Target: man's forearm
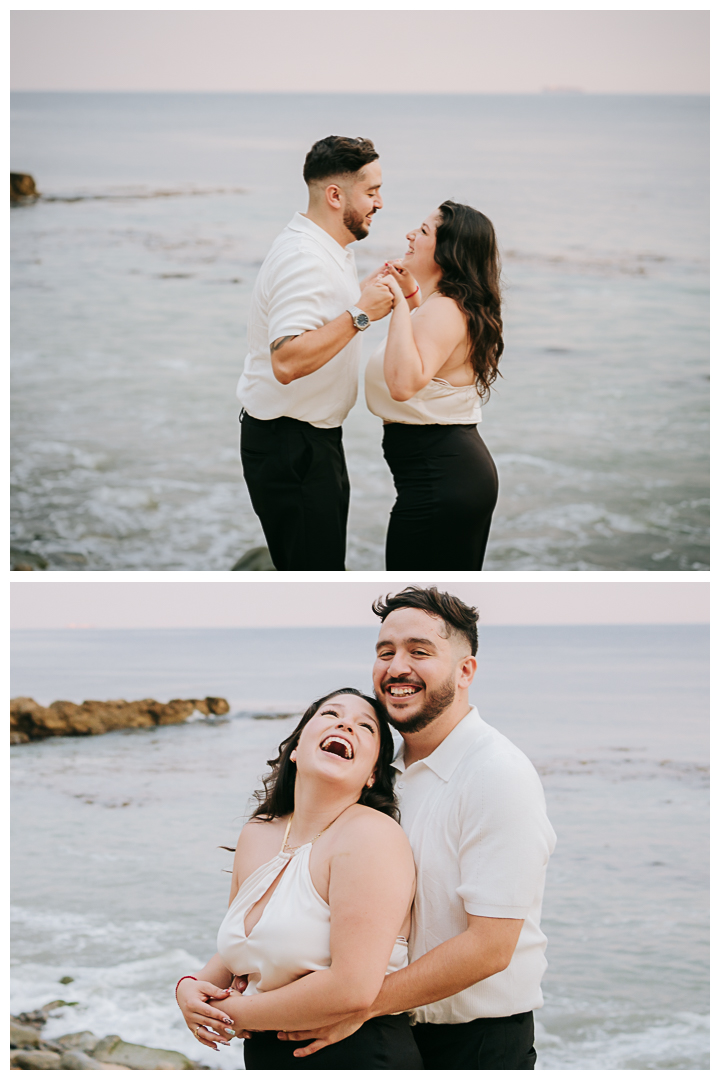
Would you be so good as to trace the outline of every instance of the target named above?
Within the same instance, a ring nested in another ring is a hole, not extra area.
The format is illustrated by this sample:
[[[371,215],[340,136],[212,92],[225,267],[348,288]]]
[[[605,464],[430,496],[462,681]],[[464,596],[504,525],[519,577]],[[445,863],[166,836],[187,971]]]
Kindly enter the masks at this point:
[[[353,338],[358,332],[353,323],[351,314],[347,311],[318,329],[305,332],[295,337],[281,338],[271,344],[271,358],[274,375],[280,383],[286,385],[319,369],[336,356]]]
[[[381,990],[372,1007],[370,1015],[375,1016],[407,1011],[451,996],[505,969],[512,955],[506,944],[484,939],[472,930],[468,930],[444,942],[405,968],[386,976]],[[523,920],[516,920],[521,927]]]

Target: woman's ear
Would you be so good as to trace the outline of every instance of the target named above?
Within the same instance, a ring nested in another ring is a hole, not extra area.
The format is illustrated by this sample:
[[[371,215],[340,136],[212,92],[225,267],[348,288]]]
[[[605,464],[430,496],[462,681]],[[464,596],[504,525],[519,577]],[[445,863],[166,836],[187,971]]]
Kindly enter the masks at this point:
[[[293,762],[296,762],[296,751],[295,749],[291,752],[289,760]]]

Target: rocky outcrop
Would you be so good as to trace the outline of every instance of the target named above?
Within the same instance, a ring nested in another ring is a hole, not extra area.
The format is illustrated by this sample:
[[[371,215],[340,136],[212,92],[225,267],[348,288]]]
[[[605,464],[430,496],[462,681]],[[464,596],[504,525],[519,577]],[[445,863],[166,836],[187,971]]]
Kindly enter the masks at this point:
[[[33,571],[46,570],[48,565],[47,561],[43,556],[21,549],[15,548],[11,546],[10,555],[10,569],[16,571]]]
[[[267,547],[255,547],[247,551],[232,567],[232,571],[272,571],[276,570]]]
[[[164,705],[152,699],[130,702],[124,700],[106,701],[85,701],[79,705],[66,701],[57,701],[46,707],[39,705],[32,698],[12,698],[10,705],[10,744],[18,744],[56,736],[94,735],[125,728],[147,728],[182,723],[197,711],[206,716],[226,715],[229,711],[229,704],[224,698],[210,697],[203,699],[174,699]]]
[[[41,1029],[51,1012],[60,1007],[77,1003],[56,1000],[34,1012],[11,1016],[10,1057],[10,1068],[28,1070],[62,1069],[127,1070],[191,1070],[205,1068],[177,1051],[152,1048],[125,1042],[119,1036],[111,1035],[101,1039],[88,1031],[67,1034],[55,1040],[43,1040]]]
[[[25,203],[33,201],[39,198],[39,194],[36,189],[34,180],[32,176],[28,174],[10,172],[10,200],[11,204]]]

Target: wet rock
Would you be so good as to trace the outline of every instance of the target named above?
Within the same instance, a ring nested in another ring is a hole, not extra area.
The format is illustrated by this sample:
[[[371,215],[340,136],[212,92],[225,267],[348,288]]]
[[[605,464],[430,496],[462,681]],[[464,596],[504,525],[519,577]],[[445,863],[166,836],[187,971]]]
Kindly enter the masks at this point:
[[[230,710],[229,704],[226,699],[209,697],[204,700],[211,715],[226,715]],[[199,707],[198,702],[195,707]]]
[[[16,571],[37,571],[46,570],[48,565],[47,560],[40,555],[17,548],[11,547],[10,552],[10,569]]]
[[[198,1067],[181,1052],[149,1048],[144,1046],[125,1042],[118,1036],[107,1036],[96,1046],[92,1056],[98,1061],[122,1065],[134,1069],[194,1069]]]
[[[72,1049],[63,1053],[60,1060],[59,1068],[68,1070],[72,1069],[87,1070],[97,1070],[105,1068],[104,1064],[97,1061],[87,1053],[79,1049]]]
[[[10,1042],[11,1048],[29,1048],[38,1047],[41,1040],[40,1030],[37,1026],[28,1024],[21,1023],[13,1017],[11,1017],[10,1026]]]
[[[57,1043],[61,1046],[63,1050],[74,1050],[91,1053],[100,1041],[99,1037],[90,1031],[82,1031],[64,1035],[57,1039]]]
[[[51,1069],[60,1069],[61,1055],[51,1051],[36,1049],[20,1050],[11,1051],[10,1058],[11,1067],[30,1070]]]
[[[34,201],[40,197],[37,191],[33,177],[29,174],[10,172],[10,200],[11,204],[25,203]]]
[[[130,728],[146,728],[181,723],[187,719],[197,710],[206,715],[223,715],[230,711],[226,699],[209,697],[205,699],[174,699],[165,704],[149,699],[133,702],[121,700],[103,702],[88,700],[79,705],[65,701],[57,701],[45,708],[29,698],[16,698],[11,701],[10,716],[10,731],[11,743],[20,743],[57,736],[102,734],[109,731]]]
[[[43,1026],[52,1012],[62,1007],[77,1005],[77,1002],[70,1002],[60,999],[56,999],[37,1009],[21,1013],[11,1019],[22,1024],[26,1024],[39,1028]]]
[[[70,976],[64,976],[58,980],[60,984],[66,985],[74,982],[74,978]]]
[[[272,571],[276,570],[267,547],[256,547],[247,551],[232,567],[232,571]]]

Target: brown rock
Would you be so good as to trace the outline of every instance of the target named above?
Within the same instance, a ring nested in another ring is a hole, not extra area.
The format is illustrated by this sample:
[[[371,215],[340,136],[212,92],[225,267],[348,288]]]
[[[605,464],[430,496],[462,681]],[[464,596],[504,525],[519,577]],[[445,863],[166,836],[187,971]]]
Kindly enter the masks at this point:
[[[38,1047],[41,1040],[39,1028],[33,1025],[20,1023],[13,1017],[11,1017],[10,1024],[10,1046],[16,1048],[31,1048]]]
[[[157,707],[154,713],[157,725],[165,725],[178,723],[182,722],[192,715],[194,708],[193,702],[187,700],[173,699],[166,705],[161,705]]]
[[[207,697],[205,700],[210,713],[214,715],[226,715],[230,710],[230,706],[226,699],[220,698]]]
[[[55,1052],[37,1049],[29,1050],[19,1050],[11,1051],[11,1067],[30,1070],[49,1069],[60,1069],[61,1055]]]
[[[99,1037],[90,1031],[80,1031],[82,1032],[69,1033],[58,1038],[57,1043],[65,1050],[75,1050],[90,1053],[100,1041]]]
[[[11,701],[11,742],[20,743],[54,736],[75,735],[94,735],[125,728],[148,728],[184,722],[197,709],[205,715],[221,715],[229,712],[229,704],[223,698],[189,699],[174,699],[165,704],[149,699],[133,702],[114,700],[105,702],[89,700],[79,705],[66,701],[54,701],[47,709],[29,698],[18,698]]]
[[[112,1064],[123,1065],[132,1069],[155,1070],[161,1068],[168,1068],[177,1070],[196,1069],[195,1063],[179,1052],[152,1048],[125,1042],[118,1036],[110,1035],[100,1041],[91,1055],[97,1060]]]
[[[34,200],[39,197],[33,177],[29,174],[18,173],[10,172],[10,198],[11,204]]]

